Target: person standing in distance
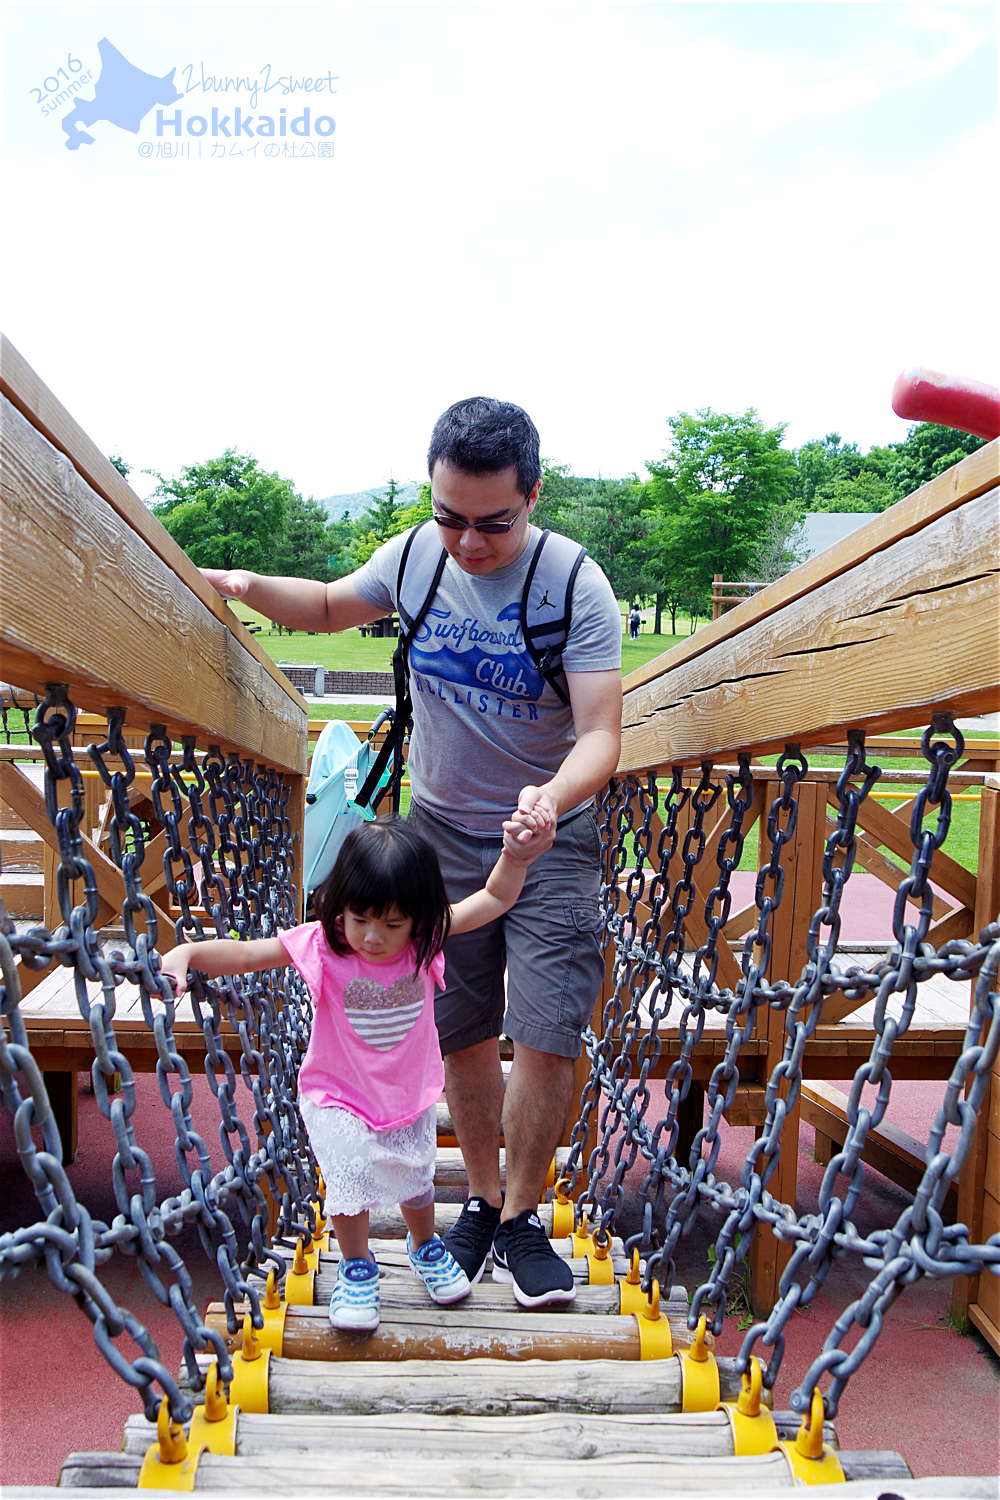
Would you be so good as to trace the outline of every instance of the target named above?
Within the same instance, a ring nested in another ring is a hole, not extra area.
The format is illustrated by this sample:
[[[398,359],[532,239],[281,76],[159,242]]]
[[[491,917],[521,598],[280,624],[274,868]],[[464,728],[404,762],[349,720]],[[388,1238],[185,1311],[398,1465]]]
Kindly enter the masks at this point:
[[[538,670],[522,636],[521,599],[540,534],[530,521],[542,487],[538,432],[526,412],[510,403],[479,397],[455,403],[437,420],[428,453],[434,527],[448,556],[431,608],[409,651],[414,723],[408,767],[412,791],[411,819],[437,850],[450,903],[480,889],[503,850],[527,867],[523,892],[511,910],[486,928],[450,939],[445,949],[447,988],[437,997],[435,1015],[444,1061],[449,1108],[468,1173],[469,1197],[445,1244],[474,1284],[493,1250],[495,1279],[512,1282],[516,1300],[529,1307],[573,1299],[571,1267],[554,1253],[535,1212],[573,1098],[573,1064],[604,976],[599,934],[600,840],[594,798],[618,766],[621,725],[621,616],[611,586],[597,564],[585,557],[573,584],[561,694]],[[408,532],[387,541],[358,572],[330,584],[229,571],[202,570],[218,592],[294,629],[341,631],[381,617],[397,606],[400,565]],[[502,1032],[514,1042],[514,1057],[505,1092],[497,1042]],[[506,1197],[501,1192],[498,1149],[502,1111],[506,1152]],[[542,831],[524,822],[538,803],[546,810]]]

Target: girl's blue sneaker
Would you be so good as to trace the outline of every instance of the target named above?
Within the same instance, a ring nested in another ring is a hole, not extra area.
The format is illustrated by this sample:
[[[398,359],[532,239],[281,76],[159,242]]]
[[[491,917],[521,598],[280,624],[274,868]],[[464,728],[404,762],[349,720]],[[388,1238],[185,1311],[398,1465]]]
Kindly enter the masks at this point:
[[[471,1285],[466,1274],[437,1235],[414,1251],[411,1237],[408,1233],[406,1242],[409,1261],[412,1270],[423,1281],[435,1303],[446,1305],[460,1301],[471,1292]]]
[[[331,1298],[329,1309],[330,1322],[336,1330],[373,1332],[379,1325],[379,1269],[369,1258],[341,1259],[336,1285]]]

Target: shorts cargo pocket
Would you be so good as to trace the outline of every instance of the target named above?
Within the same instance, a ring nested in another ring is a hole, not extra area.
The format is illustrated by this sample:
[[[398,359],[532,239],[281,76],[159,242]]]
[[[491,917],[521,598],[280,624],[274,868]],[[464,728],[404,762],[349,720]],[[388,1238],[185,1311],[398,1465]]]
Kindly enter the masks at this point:
[[[597,902],[565,901],[564,912],[568,939],[567,954],[559,1000],[558,1014],[560,1023],[578,1031],[589,1024],[604,975],[604,960],[600,945],[601,917]]]

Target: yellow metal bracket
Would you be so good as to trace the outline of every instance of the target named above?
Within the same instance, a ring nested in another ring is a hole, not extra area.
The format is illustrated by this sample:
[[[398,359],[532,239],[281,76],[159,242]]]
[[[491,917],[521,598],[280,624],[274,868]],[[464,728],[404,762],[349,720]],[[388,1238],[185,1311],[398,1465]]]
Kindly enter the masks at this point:
[[[641,1311],[633,1313],[638,1326],[641,1360],[667,1359],[673,1356],[672,1338],[669,1321],[660,1309],[659,1284],[654,1278],[648,1299],[644,1297]]]
[[[250,1313],[244,1319],[243,1346],[232,1355],[234,1374],[230,1387],[229,1399],[231,1404],[248,1413],[269,1414],[269,1367],[272,1350],[262,1348],[253,1329]]]
[[[694,1339],[688,1350],[681,1352],[680,1359],[682,1382],[682,1409],[686,1412],[715,1411],[720,1403],[720,1385],[718,1368],[714,1355],[706,1346],[707,1320],[705,1316],[700,1316]]]
[[[824,1409],[821,1391],[816,1386],[812,1399],[809,1421],[803,1420],[794,1443],[782,1442],[777,1445],[785,1455],[791,1470],[793,1485],[815,1485],[845,1482],[845,1475],[834,1450],[823,1441]]]
[[[640,1314],[647,1300],[641,1288],[641,1264],[638,1249],[633,1249],[631,1262],[627,1275],[619,1279],[620,1295],[619,1315]]]
[[[743,1374],[743,1388],[736,1403],[720,1403],[718,1409],[725,1411],[729,1418],[733,1436],[734,1456],[767,1455],[778,1447],[778,1436],[773,1417],[769,1409],[761,1405],[763,1384],[760,1361],[752,1356],[749,1369]]]
[[[567,1195],[567,1190],[569,1186],[568,1180],[562,1178],[555,1186],[555,1199],[552,1206],[553,1216],[552,1239],[558,1239],[567,1237],[573,1234],[575,1218],[575,1210],[574,1205]]]
[[[546,1176],[544,1187],[547,1189],[555,1186],[556,1179],[556,1158],[554,1154]]]
[[[271,1350],[280,1357],[283,1349],[283,1341],[287,1307],[282,1301],[277,1291],[275,1271],[268,1272],[266,1291],[261,1301],[261,1309],[265,1324],[261,1330],[254,1330],[255,1339],[262,1349]]]
[[[329,1253],[329,1229],[325,1228],[319,1234],[314,1235],[308,1250],[314,1249],[318,1252]],[[315,1212],[317,1225],[322,1225],[326,1224],[326,1216],[323,1207],[323,1201],[325,1197],[325,1185],[320,1178],[320,1200],[312,1200],[312,1206]]]
[[[594,1251],[594,1240],[593,1233],[589,1231],[587,1213],[583,1212],[579,1223],[572,1233],[572,1258],[585,1258]]]
[[[218,1365],[215,1361],[207,1371],[205,1403],[196,1407],[191,1421],[188,1442],[189,1448],[206,1448],[214,1454],[236,1455],[236,1422],[239,1410],[238,1405],[229,1405],[218,1375]]]
[[[301,1305],[312,1306],[314,1301],[314,1285],[317,1272],[319,1252],[316,1250],[314,1260],[304,1248],[301,1238],[297,1243],[292,1265],[286,1272],[284,1286],[284,1300],[286,1305]]]
[[[171,1419],[168,1400],[164,1398],[161,1402],[157,1419],[157,1440],[146,1452],[139,1475],[138,1487],[184,1491],[194,1490],[199,1460],[205,1448],[187,1440],[183,1428]]]
[[[610,1241],[603,1243],[594,1236],[593,1243],[593,1250],[588,1253],[589,1285],[598,1285],[613,1286],[615,1281],[613,1263],[609,1253],[610,1247]]]

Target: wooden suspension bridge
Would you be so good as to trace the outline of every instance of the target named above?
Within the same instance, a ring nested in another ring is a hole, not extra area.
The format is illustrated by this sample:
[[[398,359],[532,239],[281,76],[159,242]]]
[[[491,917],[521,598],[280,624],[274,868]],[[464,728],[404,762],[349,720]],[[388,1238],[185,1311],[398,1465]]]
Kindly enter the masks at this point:
[[[221,1303],[205,1311],[235,1364],[228,1402],[213,1378],[186,1431],[161,1407],[159,1425],[130,1418],[120,1454],[71,1454],[60,1481],[64,1489],[181,1488],[388,1495],[547,1494],[773,1493],[807,1483],[847,1482],[856,1496],[936,1494],[931,1481],[914,1481],[899,1454],[841,1451],[833,1423],[771,1410],[754,1372],[718,1355],[704,1324],[691,1329],[685,1290],[643,1292],[620,1239],[603,1246],[560,1193],[539,1210],[559,1252],[572,1260],[579,1295],[569,1311],[526,1312],[487,1278],[457,1309],[434,1309],[408,1273],[397,1216],[373,1223],[373,1247],[383,1272],[383,1323],[373,1337],[333,1332],[325,1313],[339,1253],[328,1235],[274,1246],[289,1261],[282,1292],[259,1280],[265,1328],[231,1327]],[[768,758],[794,743],[818,760],[863,728],[871,751],[898,753],[901,741],[881,739],[941,716],[995,711],[1000,689],[997,529],[1000,442],[995,441],[804,566],[732,610],[627,680],[620,775],[669,775],[679,765],[689,785],[706,759],[723,768],[749,755],[756,786],[747,826],[766,819],[777,775]],[[77,740],[101,736],[109,703],[126,709],[126,733],[140,741],[153,725],[282,773],[291,788],[287,814],[300,837],[310,727],[304,702],[17,352],[2,344],[3,460],[0,520],[4,553],[3,675],[24,694],[65,682],[80,713]],[[934,854],[935,918],[927,939],[938,947],[975,936],[1000,914],[1000,782],[995,742],[969,744],[951,782],[980,795],[979,865],[975,877],[940,849]],[[798,827],[782,853],[786,892],[773,922],[769,979],[796,981],[805,961],[805,932],[823,894],[821,862],[830,827],[836,772],[813,764],[798,785]],[[17,964],[27,1036],[57,1112],[66,1156],[73,1156],[75,1075],[95,1060],[90,1032],[68,999],[64,971],[35,969]],[[854,994],[831,994],[803,1055],[803,1087],[786,1126],[796,1132],[800,1110],[828,1143],[844,1137],[844,1103],[825,1081],[850,1076],[875,1039]],[[1000,1064],[954,1194],[956,1212],[978,1245],[1000,1230]],[[51,931],[57,924],[57,840],[25,748],[12,745],[0,755],[6,833],[38,837],[44,849],[39,916]],[[727,1118],[760,1129],[766,1119],[766,1086],[784,1049],[784,1016],[764,1006],[740,1055],[741,1083]],[[893,1076],[946,1081],[962,1053],[965,1028],[918,1022],[893,1048]],[[98,890],[97,929],[113,926],[125,896],[122,874],[107,852],[107,812],[98,781],[89,779],[81,838]],[[893,884],[912,851],[905,817],[871,800],[861,808],[860,864]],[[695,1137],[724,1038],[707,1027],[694,1049],[678,1157]],[[1000,1353],[999,1281],[989,1275],[955,1279],[954,1304]],[[791,1247],[759,1224],[750,1251],[753,1304],[771,1308]],[[156,1044],[123,985],[116,1030],[122,1054],[135,1070],[156,1069]],[[691,951],[703,944],[714,857],[726,819],[710,828],[683,934]],[[920,1147],[882,1132],[869,1140],[869,1157],[911,1191],[922,1168]],[[161,948],[172,947],[176,907],[158,870],[165,840],[151,819],[145,890],[161,913]],[[738,947],[757,920],[756,905],[729,914],[719,947],[719,984],[739,983]],[[464,1171],[442,1100],[436,1185],[461,1186]],[[174,1036],[192,1060],[205,1052],[201,1026],[180,1007]],[[796,1151],[782,1155],[771,1193],[795,1204]],[[666,1031],[651,1076],[665,1077],[682,1044]],[[610,949],[607,982],[593,1014],[596,1035],[615,983]],[[222,1044],[238,1058],[239,1036],[223,1023]],[[558,1181],[571,1140],[568,1131],[550,1176]],[[582,1096],[591,1068],[584,1055],[576,1076]],[[962,1495],[996,1493],[963,1479]],[[140,771],[132,794],[136,808],[145,792]],[[458,1211],[441,1204],[439,1225]]]

